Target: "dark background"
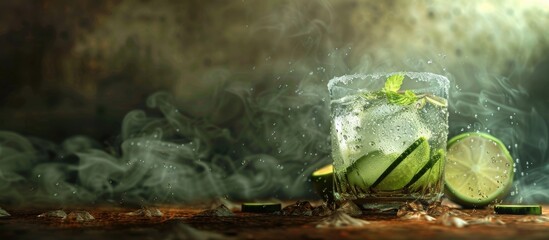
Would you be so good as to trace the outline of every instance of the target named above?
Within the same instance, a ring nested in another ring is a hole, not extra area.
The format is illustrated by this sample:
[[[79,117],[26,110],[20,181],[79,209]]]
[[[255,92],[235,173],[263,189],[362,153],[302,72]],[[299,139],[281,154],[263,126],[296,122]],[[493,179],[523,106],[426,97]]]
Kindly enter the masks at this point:
[[[195,103],[206,104],[215,87],[229,78],[248,83],[276,86],[272,79],[282,77],[295,81],[322,66],[335,75],[364,69],[375,70],[375,65],[391,65],[397,71],[404,61],[433,61],[455,76],[454,81],[468,90],[477,92],[490,85],[473,77],[479,73],[517,77],[513,86],[520,85],[536,101],[544,101],[547,83],[549,35],[545,29],[548,23],[547,4],[543,1],[483,1],[476,3],[446,3],[426,1],[305,1],[104,1],[2,1],[0,8],[0,98],[1,128],[59,141],[74,134],[84,134],[100,139],[117,133],[121,119],[129,110],[142,107],[146,97],[157,90],[167,90],[185,103],[190,112],[201,112]],[[347,56],[331,63],[329,53],[350,47]],[[313,79],[323,86],[330,76],[326,74]],[[233,77],[241,72],[249,75]],[[293,68],[292,76],[287,72]]]
[[[300,91],[313,92],[318,98],[327,97],[326,84],[332,77],[356,72],[403,71],[430,71],[448,76],[452,82],[450,102],[450,136],[471,129],[491,132],[507,144],[520,166],[518,176],[522,169],[544,169],[547,161],[547,122],[549,118],[549,78],[549,2],[541,0],[521,1],[408,1],[404,0],[384,1],[255,1],[243,0],[225,1],[173,0],[151,1],[108,0],[60,1],[0,1],[0,129],[47,140],[59,144],[73,135],[85,135],[97,141],[103,147],[113,146],[119,137],[124,116],[133,109],[146,109],[146,98],[159,90],[170,93],[179,109],[192,119],[199,119],[216,112],[213,124],[239,132],[242,122],[225,120],[249,117],[244,110],[221,104],[219,98],[226,89],[242,91],[254,96],[284,88],[294,95],[296,104],[302,101]],[[327,123],[319,131],[327,133]],[[151,114],[163,115],[151,109]]]

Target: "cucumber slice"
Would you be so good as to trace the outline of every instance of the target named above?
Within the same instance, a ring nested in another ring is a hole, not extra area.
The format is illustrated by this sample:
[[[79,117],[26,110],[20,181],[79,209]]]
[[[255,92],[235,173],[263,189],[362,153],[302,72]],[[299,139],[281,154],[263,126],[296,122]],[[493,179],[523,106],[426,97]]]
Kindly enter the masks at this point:
[[[439,162],[444,162],[440,160],[445,159],[445,152],[443,149],[439,149],[430,159],[428,163],[419,171],[405,187],[408,188],[414,185],[413,189],[416,189],[417,187],[424,186],[430,183],[436,183],[438,179],[439,179],[441,175],[440,171],[441,171]]]
[[[258,213],[271,213],[276,212],[281,210],[281,204],[279,203],[243,203],[241,207],[241,211],[243,212]]]
[[[380,190],[386,190],[390,191],[404,188],[413,178],[415,174],[419,172],[429,161],[429,156],[430,148],[426,138],[421,137],[413,143],[397,158],[391,163],[389,167],[385,168],[383,172],[371,186],[373,188]]]
[[[311,180],[313,184],[313,188],[320,197],[325,201],[329,203],[334,202],[333,187],[333,165],[329,164],[313,172],[311,176]]]
[[[524,215],[541,215],[542,213],[542,209],[541,205],[495,205],[494,208],[495,213],[500,214],[505,214]]]
[[[376,151],[367,154],[359,159],[353,164],[347,168],[347,179],[350,186],[365,190],[369,188],[391,164],[399,156],[396,154],[391,154],[385,155],[380,151]]]

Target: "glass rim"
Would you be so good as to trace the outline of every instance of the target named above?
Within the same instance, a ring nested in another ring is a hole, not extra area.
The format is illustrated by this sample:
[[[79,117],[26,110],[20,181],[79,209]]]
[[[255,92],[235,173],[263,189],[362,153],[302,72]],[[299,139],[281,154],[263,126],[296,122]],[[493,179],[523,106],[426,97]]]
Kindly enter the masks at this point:
[[[330,91],[334,87],[343,85],[347,85],[357,79],[365,79],[369,78],[374,79],[383,79],[395,74],[402,74],[410,78],[429,83],[434,82],[438,83],[439,86],[448,88],[449,84],[449,79],[445,76],[429,72],[414,72],[402,71],[400,72],[397,71],[393,72],[385,72],[366,74],[360,73],[345,75],[333,78],[328,82],[327,86]]]
[[[386,78],[395,74],[402,74],[411,79],[428,84],[429,84],[431,89],[439,89],[436,91],[441,91],[448,94],[450,84],[450,80],[445,76],[439,74],[428,72],[414,72],[402,71],[400,72],[397,71],[393,72],[387,72],[371,73],[367,74],[363,73],[358,73],[340,76],[332,78],[328,83],[328,91],[332,99],[342,97],[342,96],[337,97],[342,93],[338,93],[337,89],[345,89],[360,92],[364,90],[370,91],[367,86],[354,85],[357,81],[361,81],[370,79],[377,83],[377,80],[385,80]]]

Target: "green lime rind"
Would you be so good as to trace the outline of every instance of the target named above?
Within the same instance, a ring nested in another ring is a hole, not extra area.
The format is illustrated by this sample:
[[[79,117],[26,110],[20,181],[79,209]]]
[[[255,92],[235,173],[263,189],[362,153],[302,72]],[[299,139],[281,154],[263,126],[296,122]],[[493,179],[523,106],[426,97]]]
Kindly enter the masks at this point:
[[[389,165],[371,186],[372,189],[387,191],[391,191],[401,189],[409,182],[411,181],[415,174],[429,162],[429,156],[430,148],[426,138],[421,137],[413,143],[399,156]]]
[[[271,213],[276,212],[281,210],[281,204],[279,203],[243,203],[241,207],[241,211],[243,212],[258,213]]]
[[[333,165],[329,164],[316,171],[312,173],[311,177],[311,181],[313,185],[313,188],[318,195],[325,201],[329,203],[334,202],[333,187]]]
[[[513,169],[513,159],[502,142],[498,139],[486,133],[474,132],[470,133],[464,133],[454,137],[449,142],[447,148],[447,162],[445,166],[444,176],[445,182],[445,195],[451,200],[467,208],[479,208],[484,207],[496,200],[504,198],[509,192],[511,188],[514,176]],[[472,163],[462,163],[469,161],[477,161],[476,164],[481,166],[488,164],[494,156],[488,156],[483,152],[488,152],[487,149],[480,149],[483,141],[487,141],[483,144],[489,143],[493,144],[498,159],[505,160],[505,168],[501,169],[502,173],[496,181],[493,175],[496,168],[488,168],[484,167],[488,173],[478,173],[474,174],[473,167],[466,165]],[[497,181],[497,187],[487,192],[483,192],[482,186],[487,184],[492,185]],[[478,139],[481,141],[465,145],[461,145],[468,139],[473,140]],[[473,185],[464,190],[463,186],[468,183]],[[469,177],[472,177],[474,181],[470,181]]]
[[[494,212],[497,214],[504,214],[523,215],[541,215],[542,213],[542,209],[541,205],[503,205],[499,204],[501,205],[495,205],[494,208]]]
[[[445,158],[445,149],[438,149],[435,153],[430,159],[428,163],[418,172],[414,176],[410,181],[404,188],[408,188],[415,184],[415,186],[422,186],[428,183],[435,183],[440,177],[440,169],[434,167],[438,162],[444,162],[440,160]]]

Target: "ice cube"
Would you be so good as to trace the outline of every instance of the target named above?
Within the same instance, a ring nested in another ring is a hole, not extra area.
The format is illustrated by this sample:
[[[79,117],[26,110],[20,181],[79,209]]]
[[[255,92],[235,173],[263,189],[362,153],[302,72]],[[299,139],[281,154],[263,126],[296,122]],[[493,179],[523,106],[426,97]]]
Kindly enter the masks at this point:
[[[132,216],[136,216],[151,217],[162,217],[163,215],[163,214],[159,209],[150,207],[142,207],[142,208],[133,212],[126,213],[126,215]]]
[[[40,214],[36,217],[57,218],[65,218],[67,215],[65,211],[61,210],[53,210],[55,211],[51,211]]]
[[[221,204],[216,208],[208,210],[206,210],[197,214],[196,216],[206,216],[223,217],[234,216],[234,213],[225,206],[226,205]]]
[[[11,216],[8,212],[1,208],[0,209],[0,217],[6,217]]]
[[[362,127],[369,131],[368,140],[377,145],[377,148],[372,150],[380,149],[386,153],[401,153],[411,144],[420,137],[430,138],[431,134],[428,127],[423,124],[418,109],[413,105],[403,106],[387,103],[384,99],[365,110],[367,115],[363,119]]]
[[[365,155],[370,152],[380,150],[387,154],[392,153],[401,153],[411,144],[420,137],[425,137],[429,139],[431,135],[429,128],[422,122],[418,110],[414,105],[402,106],[388,103],[385,99],[369,100],[360,97],[356,97],[351,103],[343,103],[339,106],[333,103],[334,112],[333,121],[333,129],[332,133],[333,137],[334,149],[338,155],[345,161],[349,161],[357,159]]]
[[[65,221],[69,221],[82,222],[95,220],[95,219],[89,212],[85,211],[75,211],[71,212],[61,220]]]
[[[331,215],[322,220],[322,221],[315,226],[318,228],[333,228],[354,227],[362,227],[368,224],[371,224],[368,221],[351,217],[351,216],[342,211],[338,210]]]

